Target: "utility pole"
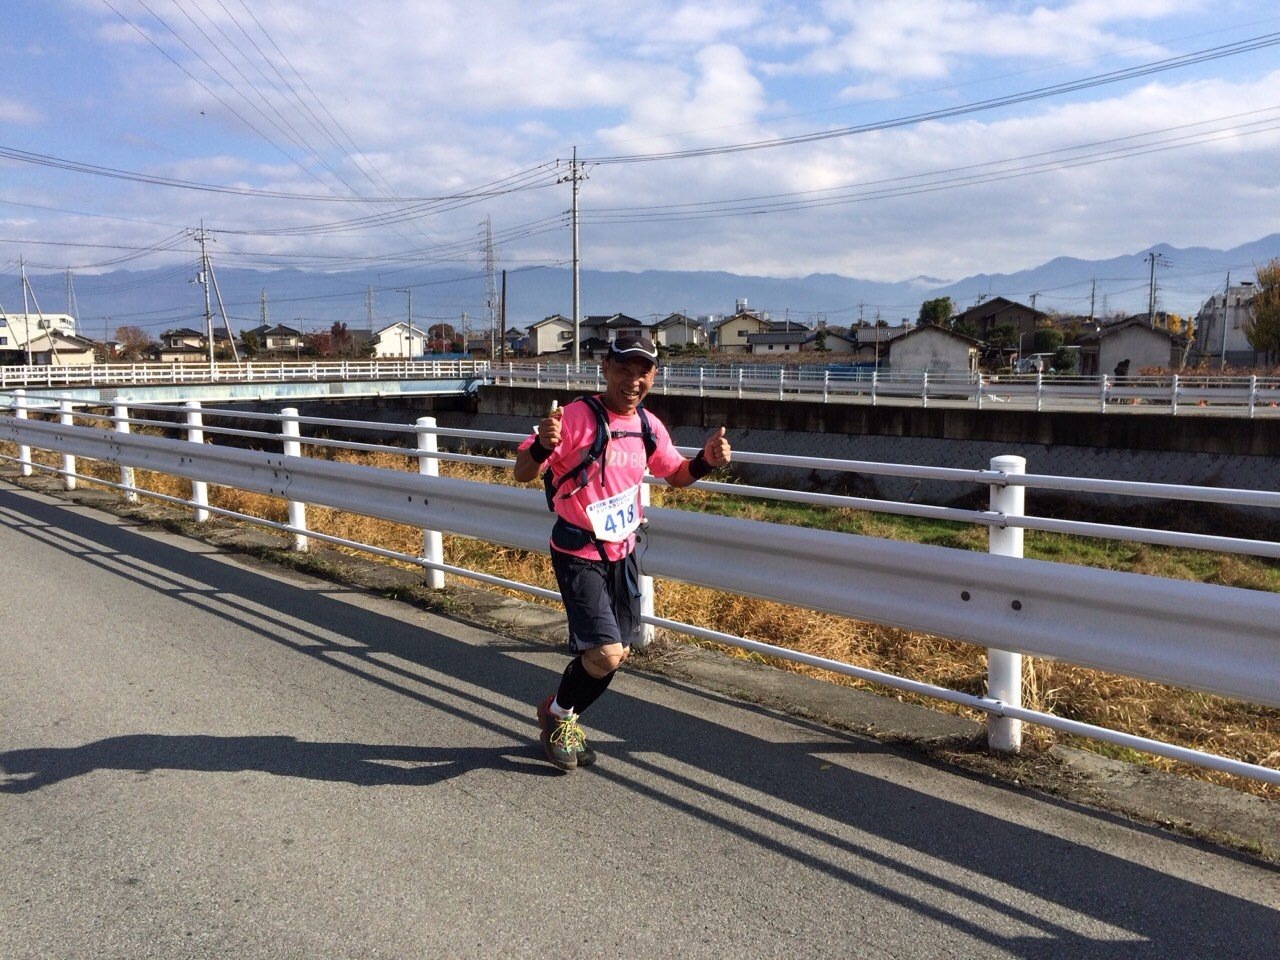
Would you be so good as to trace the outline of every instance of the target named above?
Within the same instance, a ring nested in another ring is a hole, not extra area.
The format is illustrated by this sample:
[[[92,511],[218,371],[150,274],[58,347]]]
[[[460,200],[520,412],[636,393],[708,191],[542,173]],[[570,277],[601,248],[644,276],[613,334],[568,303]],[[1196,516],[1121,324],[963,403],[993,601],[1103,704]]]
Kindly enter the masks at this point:
[[[32,364],[31,337],[30,339],[28,289],[29,285],[25,273],[25,259],[20,255],[20,276],[23,293],[24,309],[24,333],[26,356],[26,364],[29,368]]]
[[[264,329],[268,326],[268,299],[266,290],[263,288],[260,293],[260,322]]]
[[[577,367],[580,360],[580,270],[579,247],[579,183],[586,177],[579,166],[575,145],[573,151],[570,172],[567,176],[559,178],[558,182],[562,183],[567,181],[571,183],[572,273],[573,364]]]
[[[372,286],[368,286],[366,293],[366,312],[368,325],[370,334],[372,334],[374,328],[373,305],[374,295]]]
[[[1091,296],[1090,319],[1091,325],[1095,319],[1096,289],[1096,277],[1091,282]]]
[[[209,281],[209,265],[206,244],[207,236],[202,219],[200,226],[196,233],[196,238],[200,245],[201,255],[201,265],[197,280],[204,287],[205,311],[205,331],[207,339],[208,353],[208,358],[211,369],[215,363],[212,318],[212,308]]]
[[[410,347],[406,357],[412,355],[413,336],[412,315],[412,290],[409,288],[398,288],[396,292],[401,292],[406,293],[408,299],[407,314],[408,331]]]
[[[496,354],[496,317],[498,306],[495,279],[496,260],[493,247],[491,218],[487,215],[483,225],[485,229],[485,241],[484,248],[485,256],[486,288],[486,305],[488,316],[489,357],[493,358]]]
[[[1153,327],[1155,326],[1154,315],[1156,299],[1156,292],[1155,271],[1158,262],[1161,266],[1167,265],[1168,259],[1152,250],[1147,257],[1150,262],[1149,298],[1148,323]]]
[[[500,352],[499,357],[500,361],[506,361],[507,330],[506,319],[507,287],[507,272],[505,268],[502,270],[501,291],[501,304],[500,308],[501,326],[501,339],[499,348]]]
[[[1230,286],[1230,272],[1228,271],[1224,288],[1223,307],[1221,318],[1222,332],[1221,330],[1220,373],[1225,367],[1225,359],[1227,332],[1227,321]]]

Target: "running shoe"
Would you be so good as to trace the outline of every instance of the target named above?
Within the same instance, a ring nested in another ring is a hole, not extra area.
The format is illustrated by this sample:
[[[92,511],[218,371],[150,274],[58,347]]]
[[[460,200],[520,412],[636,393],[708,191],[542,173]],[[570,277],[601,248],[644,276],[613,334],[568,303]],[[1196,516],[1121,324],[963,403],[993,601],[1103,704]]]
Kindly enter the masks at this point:
[[[557,766],[566,770],[593,765],[597,756],[587,744],[586,739],[575,713],[561,718],[551,712],[550,706],[554,698],[552,694],[537,707],[537,717],[541,731],[541,740],[547,757]]]

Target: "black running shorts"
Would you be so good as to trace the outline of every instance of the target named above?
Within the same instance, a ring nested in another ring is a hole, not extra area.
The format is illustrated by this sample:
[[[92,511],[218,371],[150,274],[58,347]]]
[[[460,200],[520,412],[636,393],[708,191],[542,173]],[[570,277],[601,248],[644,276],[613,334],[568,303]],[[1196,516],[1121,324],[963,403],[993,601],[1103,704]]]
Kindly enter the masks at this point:
[[[619,643],[629,648],[639,637],[642,626],[641,611],[634,556],[614,561],[590,560],[553,550],[551,552],[553,567],[567,614],[570,650],[576,654],[606,644]]]

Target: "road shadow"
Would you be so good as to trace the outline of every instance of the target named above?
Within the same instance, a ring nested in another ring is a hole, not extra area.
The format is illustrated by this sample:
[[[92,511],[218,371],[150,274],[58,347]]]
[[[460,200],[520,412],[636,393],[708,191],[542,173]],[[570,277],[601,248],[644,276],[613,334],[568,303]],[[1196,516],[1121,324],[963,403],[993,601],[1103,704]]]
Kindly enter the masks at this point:
[[[520,749],[463,747],[459,748],[301,741],[290,736],[228,736],[137,734],[106,738],[76,747],[21,749],[0,753],[0,772],[9,778],[0,783],[0,794],[24,794],[102,769],[148,773],[159,770],[180,770],[211,773],[254,772],[312,780],[348,783],[359,786],[430,786],[476,769],[494,769],[514,774],[553,776],[557,774],[530,754],[519,758]]]
[[[913,786],[862,773],[856,763],[825,763],[844,754],[897,752],[865,738],[796,726],[800,738],[778,743],[635,695],[645,685],[625,676],[589,715],[591,730],[608,736],[604,759],[589,773],[683,817],[949,927],[998,953],[1030,960],[1209,956],[1273,960],[1280,937],[1280,911],[1117,857],[1099,841],[1075,840],[955,803]],[[512,745],[476,750],[421,746],[303,743],[288,737],[125,736],[65,749],[41,748],[0,753],[0,765],[14,777],[2,790],[9,797],[99,769],[249,770],[374,786],[401,784],[428,787],[468,770],[487,766],[525,776],[537,752],[531,707],[555,685],[558,672],[502,653],[537,649],[520,641],[466,642],[317,592],[212,558],[215,548],[193,543],[191,549],[144,536],[130,527],[0,489],[0,525],[58,544],[85,563],[96,563],[192,606],[192,611],[237,622],[305,657],[478,725]],[[1151,838],[1196,858],[1224,855],[1206,845],[1153,832]],[[971,917],[986,912],[1038,935],[1009,937]],[[1116,818],[1061,802],[1081,817],[1112,828]],[[1080,926],[1125,930],[1129,939],[1081,933]],[[173,587],[157,581],[155,567],[172,573]],[[146,571],[130,572],[130,558],[145,558]],[[528,730],[528,740],[512,740],[512,729]],[[498,706],[510,702],[530,705],[523,712]]]

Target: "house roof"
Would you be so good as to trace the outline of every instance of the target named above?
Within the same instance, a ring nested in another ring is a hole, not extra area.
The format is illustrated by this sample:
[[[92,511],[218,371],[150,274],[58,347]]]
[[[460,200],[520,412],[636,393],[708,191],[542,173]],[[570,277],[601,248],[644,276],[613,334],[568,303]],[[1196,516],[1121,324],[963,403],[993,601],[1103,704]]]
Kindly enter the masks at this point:
[[[982,345],[981,341],[969,337],[935,325],[926,324],[917,327],[889,342],[890,347],[912,337],[930,333],[947,337],[962,343],[970,347],[978,347]]]
[[[563,323],[572,326],[572,319],[563,316],[559,314],[553,314],[530,324],[527,329],[532,332],[538,328],[553,323]]]
[[[749,345],[792,344],[800,344],[806,342],[814,332],[806,328],[793,330],[764,332],[755,334],[748,334],[747,341]]]
[[[654,324],[655,329],[663,329],[674,326],[681,326],[687,324],[694,327],[699,326],[696,320],[686,315],[678,313],[674,313],[661,320]]]

